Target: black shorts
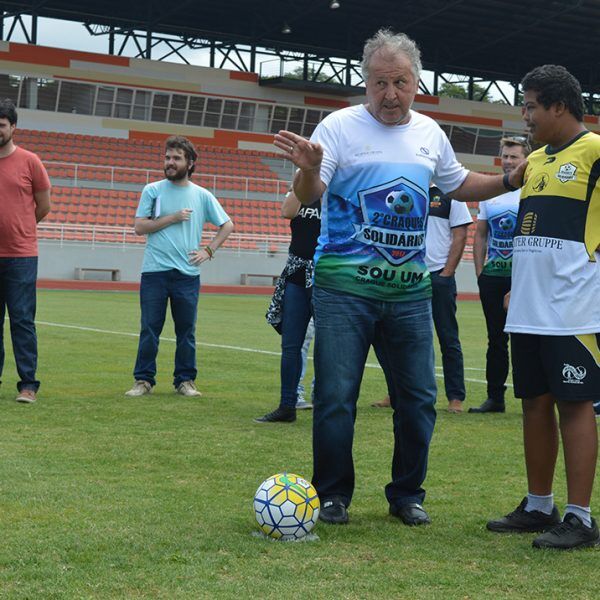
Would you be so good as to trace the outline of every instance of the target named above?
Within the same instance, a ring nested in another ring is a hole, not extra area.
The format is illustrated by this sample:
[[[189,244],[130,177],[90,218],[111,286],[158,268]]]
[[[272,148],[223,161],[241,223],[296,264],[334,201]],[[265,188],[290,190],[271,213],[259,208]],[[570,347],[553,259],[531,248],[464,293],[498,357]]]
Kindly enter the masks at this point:
[[[600,401],[600,334],[589,334],[573,336],[550,336],[510,333],[514,391],[515,396],[519,398],[533,398],[550,392],[557,399],[567,401]]]

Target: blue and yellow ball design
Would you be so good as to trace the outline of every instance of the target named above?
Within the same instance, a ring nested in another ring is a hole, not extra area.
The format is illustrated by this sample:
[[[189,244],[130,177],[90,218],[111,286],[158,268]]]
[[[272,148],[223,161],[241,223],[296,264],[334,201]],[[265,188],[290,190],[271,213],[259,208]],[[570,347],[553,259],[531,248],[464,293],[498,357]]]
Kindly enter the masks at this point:
[[[281,540],[295,540],[306,536],[314,527],[318,518],[320,507],[320,502],[316,491],[312,484],[300,476],[285,472],[268,477],[258,488],[254,497],[254,509],[257,522],[262,532],[273,538]]]

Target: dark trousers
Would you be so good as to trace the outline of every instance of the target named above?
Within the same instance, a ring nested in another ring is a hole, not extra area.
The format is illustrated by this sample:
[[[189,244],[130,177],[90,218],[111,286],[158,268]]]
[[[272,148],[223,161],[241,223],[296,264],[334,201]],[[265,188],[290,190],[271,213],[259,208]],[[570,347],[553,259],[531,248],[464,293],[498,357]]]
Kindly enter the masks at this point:
[[[464,366],[462,350],[459,338],[459,331],[456,316],[457,307],[456,302],[457,290],[455,277],[441,277],[438,272],[431,272],[432,294],[432,312],[436,333],[439,341],[442,357],[445,391],[448,400],[456,399],[461,401],[465,400]]]
[[[36,380],[37,358],[37,340],[35,324],[36,302],[37,257],[1,257],[0,262],[0,377],[3,370],[5,355],[3,338],[5,311],[8,312],[13,350],[17,370],[20,380],[17,384],[18,391],[26,389],[37,391],[41,382]]]
[[[200,276],[188,276],[174,269],[167,271],[142,273],[140,289],[141,329],[137,356],[134,372],[134,379],[148,381],[153,387],[156,383],[156,360],[159,344],[159,340],[164,324],[167,306],[170,301],[171,314],[175,325],[176,341],[175,363],[173,384],[176,388],[184,381],[194,381],[197,377],[195,332],[200,283]]]
[[[355,477],[352,450],[358,397],[365,364],[370,347],[374,347],[384,372],[393,407],[394,447],[392,463],[392,480],[385,488],[387,501],[393,506],[423,501],[426,493],[422,486],[427,472],[428,452],[436,416],[435,410],[436,386],[434,372],[433,331],[430,301],[385,302],[316,287],[313,291],[313,305],[315,313],[315,393],[313,417],[313,453],[314,469],[313,482],[322,501],[337,495],[348,507],[354,491]]]
[[[490,276],[483,274],[478,278],[478,283],[481,302],[486,321],[488,340],[488,345],[486,357],[486,370],[487,392],[488,398],[496,402],[504,402],[505,384],[509,369],[509,359],[508,346],[509,336],[504,331],[506,319],[506,312],[503,306],[504,296],[511,290],[511,278],[507,277]]]
[[[312,312],[311,302],[312,294],[312,289],[289,282],[286,283],[283,299],[282,326],[282,334],[281,345],[282,349],[280,373],[281,383],[281,405],[294,409],[297,399],[297,390],[302,370],[302,348]]]

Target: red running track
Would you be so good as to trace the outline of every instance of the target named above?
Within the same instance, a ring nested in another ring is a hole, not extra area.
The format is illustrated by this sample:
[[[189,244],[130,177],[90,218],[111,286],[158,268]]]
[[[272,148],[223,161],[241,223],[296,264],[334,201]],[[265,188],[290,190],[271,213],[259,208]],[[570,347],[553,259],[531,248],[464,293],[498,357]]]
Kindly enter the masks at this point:
[[[41,289],[76,290],[122,291],[139,291],[139,282],[120,282],[85,280],[63,280],[39,279],[36,286]],[[272,295],[274,289],[273,286],[226,285],[202,285],[202,293],[229,294]],[[458,293],[458,300],[479,301],[479,293]]]

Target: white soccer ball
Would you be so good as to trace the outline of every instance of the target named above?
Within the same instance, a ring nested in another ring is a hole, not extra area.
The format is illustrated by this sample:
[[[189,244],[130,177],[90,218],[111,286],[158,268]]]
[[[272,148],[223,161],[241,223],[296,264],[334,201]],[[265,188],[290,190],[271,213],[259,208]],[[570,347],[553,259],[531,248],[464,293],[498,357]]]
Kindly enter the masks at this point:
[[[406,214],[410,212],[414,205],[412,196],[407,191],[393,191],[388,194],[385,201],[388,208],[397,214]]]
[[[261,530],[268,536],[281,540],[295,540],[306,536],[314,527],[318,518],[320,507],[320,502],[316,491],[312,484],[298,475],[283,472],[269,477],[259,486],[254,497],[254,509],[257,522]]]

